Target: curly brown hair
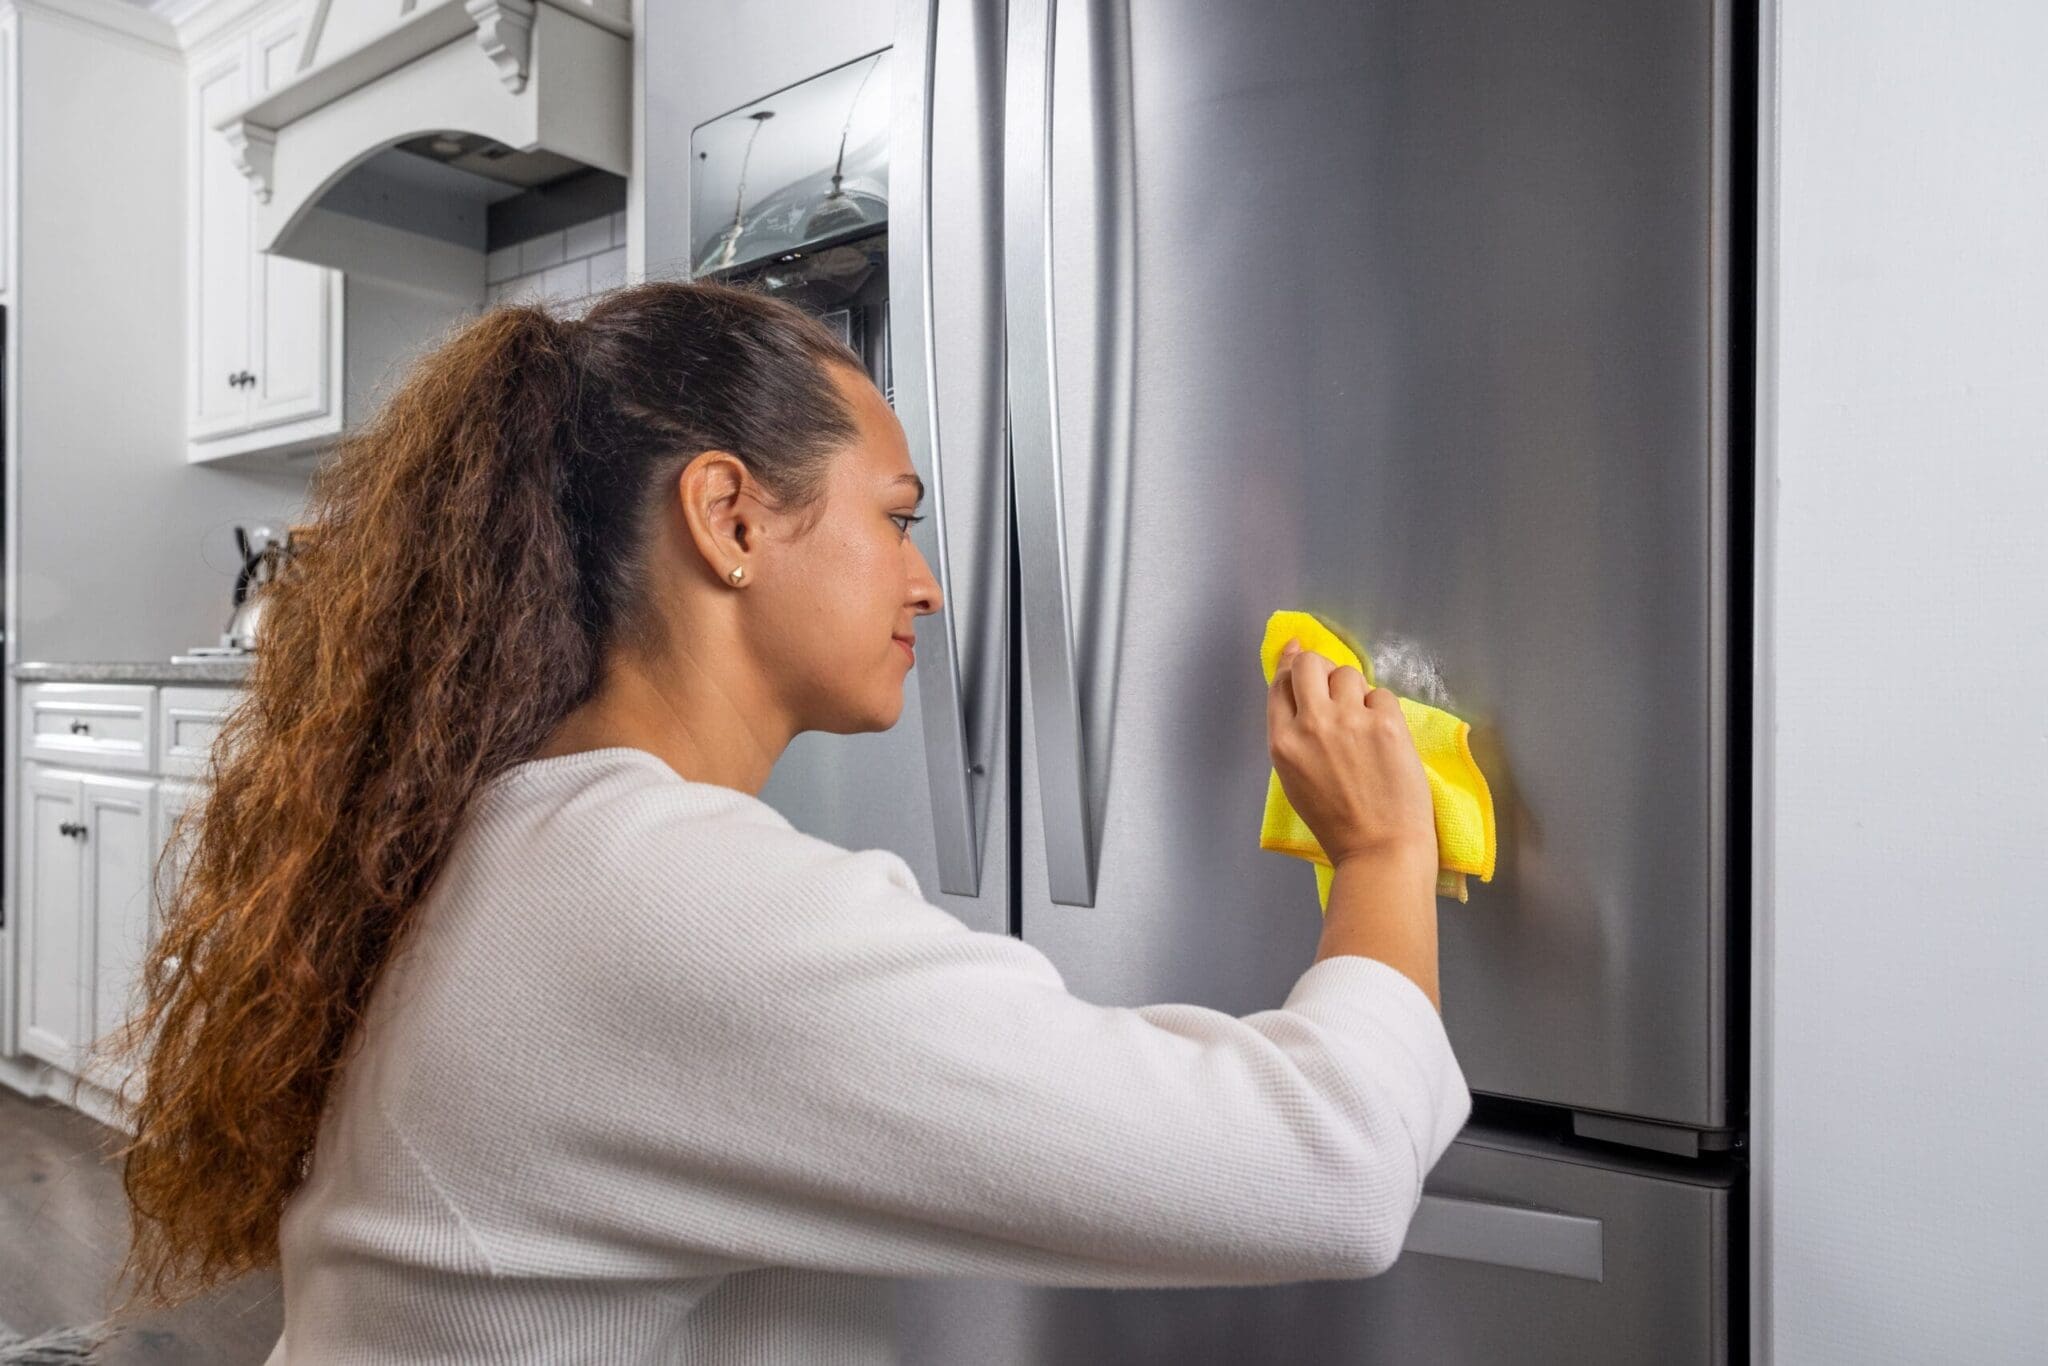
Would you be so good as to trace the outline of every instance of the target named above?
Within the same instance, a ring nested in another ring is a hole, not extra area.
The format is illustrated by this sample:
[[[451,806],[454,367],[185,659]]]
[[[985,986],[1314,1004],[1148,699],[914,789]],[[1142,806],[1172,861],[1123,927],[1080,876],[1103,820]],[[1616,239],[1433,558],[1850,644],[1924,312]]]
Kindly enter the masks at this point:
[[[309,1167],[327,1093],[347,1058],[381,970],[403,943],[478,787],[530,754],[597,686],[608,649],[650,627],[650,518],[693,455],[713,448],[736,454],[780,505],[798,514],[820,503],[831,458],[857,431],[830,373],[859,360],[805,313],[757,292],[719,285],[655,282],[611,292],[573,321],[530,307],[498,308],[470,321],[414,366],[372,423],[346,439],[310,489],[311,538],[267,590],[265,634],[242,699],[215,744],[212,786],[179,825],[190,856],[174,886],[159,862],[164,924],[141,969],[142,1006],[103,1050],[138,1063],[133,1139],[121,1147],[132,1237],[120,1275],[135,1286],[122,1308],[171,1306],[245,1272],[277,1264],[279,1219]]]

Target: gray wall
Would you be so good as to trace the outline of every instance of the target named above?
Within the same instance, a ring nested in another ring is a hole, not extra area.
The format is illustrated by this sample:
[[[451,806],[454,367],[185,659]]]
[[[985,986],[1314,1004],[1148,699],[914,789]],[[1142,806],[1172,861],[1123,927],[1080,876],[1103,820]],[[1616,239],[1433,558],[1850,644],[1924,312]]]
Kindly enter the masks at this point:
[[[155,659],[217,639],[227,615],[235,561],[231,528],[237,521],[285,523],[303,504],[304,474],[246,472],[186,464],[184,448],[185,208],[184,74],[176,56],[85,26],[52,20],[23,24],[20,150],[22,197],[18,391],[8,397],[19,408],[19,584],[17,660]]]
[[[2048,7],[2035,0],[1932,6],[1917,0],[1778,0],[1777,295],[1766,294],[1765,423],[1762,759],[1768,800],[1759,827],[1764,906],[1759,938],[1763,1314],[1777,1363],[2039,1362],[2048,1339],[2048,1166],[2038,1151],[2048,1124],[2048,855],[2048,728],[2041,719],[2048,655],[2048,319]]]

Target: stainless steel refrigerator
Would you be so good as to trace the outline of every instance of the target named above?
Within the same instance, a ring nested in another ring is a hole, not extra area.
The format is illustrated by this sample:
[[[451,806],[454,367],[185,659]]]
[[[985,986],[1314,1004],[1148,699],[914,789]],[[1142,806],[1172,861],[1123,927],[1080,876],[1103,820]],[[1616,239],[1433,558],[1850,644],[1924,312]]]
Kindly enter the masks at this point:
[[[900,723],[886,735],[799,737],[762,795],[804,830],[905,856],[929,897],[978,930],[1018,933],[1048,954],[1078,996],[1112,1005],[1189,1001],[1238,1015],[1276,1006],[1312,959],[1321,925],[1310,867],[1256,847],[1269,766],[1256,644],[1273,609],[1311,609],[1369,641],[1400,636],[1437,666],[1494,788],[1501,844],[1496,878],[1440,905],[1444,1019],[1477,1098],[1474,1121],[1435,1170],[1401,1262],[1382,1278],[1273,1287],[1099,1292],[927,1280],[900,1288],[906,1360],[932,1363],[1727,1362],[1743,1349],[1749,458],[1747,376],[1754,9],[1732,0],[1033,0],[844,5],[789,0],[722,9],[647,7],[646,240],[652,274],[745,274],[829,314],[892,395],[934,500],[918,530],[949,604],[919,624],[919,660]]]

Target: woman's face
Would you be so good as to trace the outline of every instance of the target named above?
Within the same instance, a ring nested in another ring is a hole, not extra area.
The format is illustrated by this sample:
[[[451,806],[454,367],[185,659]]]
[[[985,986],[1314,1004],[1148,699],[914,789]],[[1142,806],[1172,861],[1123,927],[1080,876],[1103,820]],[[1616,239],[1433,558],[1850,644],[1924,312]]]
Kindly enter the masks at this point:
[[[801,729],[843,734],[888,730],[901,714],[905,682],[912,669],[916,618],[940,611],[942,594],[928,564],[907,533],[923,496],[902,428],[887,402],[863,373],[834,365],[835,382],[859,429],[855,441],[832,459],[822,506],[809,533],[793,537],[781,533],[791,522],[770,512],[756,567],[749,570],[747,633]]]

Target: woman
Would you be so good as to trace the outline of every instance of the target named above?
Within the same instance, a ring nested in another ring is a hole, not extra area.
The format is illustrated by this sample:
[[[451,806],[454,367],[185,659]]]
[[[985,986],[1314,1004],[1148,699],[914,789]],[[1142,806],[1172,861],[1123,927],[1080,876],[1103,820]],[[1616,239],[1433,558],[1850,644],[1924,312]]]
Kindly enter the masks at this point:
[[[311,547],[275,585],[249,698],[230,723],[186,872],[145,970],[146,1087],[125,1156],[139,1294],[167,1304],[250,1268],[281,1265],[287,1319],[274,1362],[890,1361],[889,1275],[985,1277],[1090,1287],[1253,1284],[1376,1274],[1396,1257],[1424,1175],[1468,1116],[1469,1096],[1436,1014],[1435,841],[1425,778],[1391,695],[1312,654],[1292,653],[1268,693],[1271,748],[1285,788],[1338,865],[1321,950],[1282,1007],[1240,1019],[1185,1005],[1108,1009],[1073,998],[1041,952],[928,905],[902,858],[807,837],[755,795],[796,733],[886,730],[899,716],[915,618],[940,610],[940,590],[907,532],[921,494],[899,424],[849,352],[793,307],[729,287],[656,282],[608,294],[577,322],[518,307],[486,313],[417,365],[373,425],[349,441],[316,489]]]

